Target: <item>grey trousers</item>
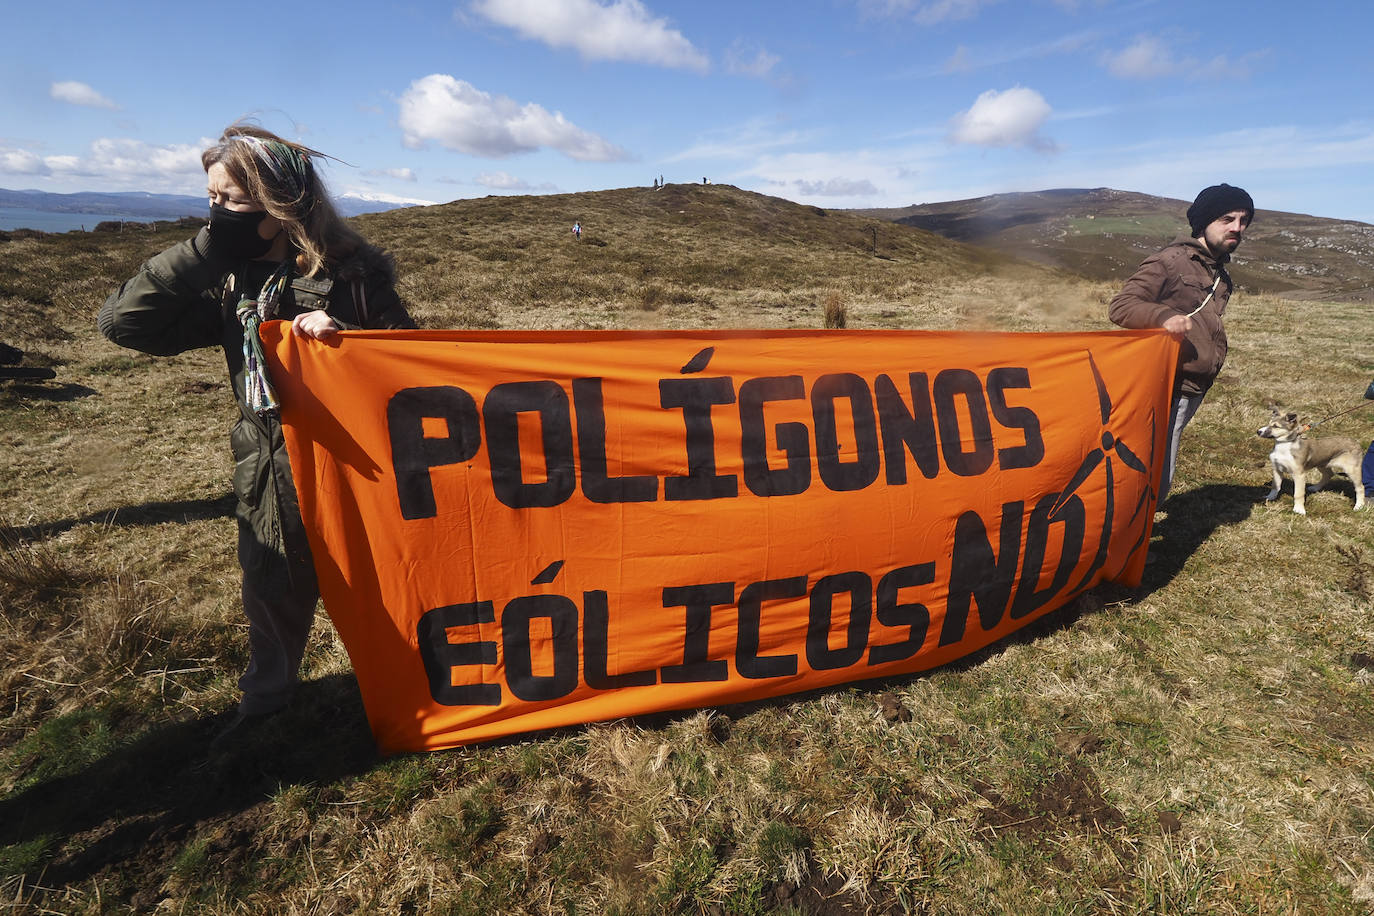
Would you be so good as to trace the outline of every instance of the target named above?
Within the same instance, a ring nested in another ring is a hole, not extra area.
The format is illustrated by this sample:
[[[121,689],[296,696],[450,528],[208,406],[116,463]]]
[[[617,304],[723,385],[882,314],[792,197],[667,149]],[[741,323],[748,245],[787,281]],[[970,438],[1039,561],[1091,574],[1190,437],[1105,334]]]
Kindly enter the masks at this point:
[[[1176,466],[1181,434],[1201,405],[1205,396],[1201,394],[1193,396],[1179,394],[1172,405],[1164,458],[1164,465],[1159,488],[1157,504],[1157,511],[1162,509],[1169,493]]]
[[[299,590],[287,590],[272,594],[262,594],[257,583],[261,580],[245,571],[242,589],[243,608],[249,623],[249,663],[238,684],[242,692],[239,710],[248,715],[261,715],[277,711],[288,704],[298,682],[298,673],[314,618],[318,597],[314,594],[301,594]]]

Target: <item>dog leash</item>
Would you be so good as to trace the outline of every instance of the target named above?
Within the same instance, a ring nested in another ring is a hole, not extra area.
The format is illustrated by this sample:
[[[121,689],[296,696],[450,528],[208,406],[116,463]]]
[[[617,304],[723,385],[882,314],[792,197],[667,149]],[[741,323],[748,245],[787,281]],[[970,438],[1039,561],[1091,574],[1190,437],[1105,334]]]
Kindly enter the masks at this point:
[[[1348,409],[1328,416],[1312,423],[1303,425],[1303,431],[1306,432],[1333,419],[1343,416],[1368,405],[1367,403],[1360,403]]]

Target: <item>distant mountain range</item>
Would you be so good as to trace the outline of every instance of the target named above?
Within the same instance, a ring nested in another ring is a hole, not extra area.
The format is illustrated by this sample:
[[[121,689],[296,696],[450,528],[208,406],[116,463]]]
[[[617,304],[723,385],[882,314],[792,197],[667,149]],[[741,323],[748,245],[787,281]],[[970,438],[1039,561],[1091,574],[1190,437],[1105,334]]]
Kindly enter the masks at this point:
[[[985,197],[888,209],[848,210],[852,214],[905,224],[1095,279],[1118,282],[1128,277],[1145,257],[1188,229],[1185,213],[1191,202],[1105,188],[997,194]],[[1234,260],[1236,281],[1240,288],[1298,298],[1374,302],[1374,224],[1260,209]]]
[[[107,215],[114,219],[123,218],[162,219],[174,220],[185,216],[204,217],[209,214],[206,197],[135,192],[81,192],[60,194],[33,190],[0,189],[0,207],[24,208],[44,212]],[[333,198],[342,216],[350,216],[385,211],[418,204],[423,202],[376,195],[343,194]]]

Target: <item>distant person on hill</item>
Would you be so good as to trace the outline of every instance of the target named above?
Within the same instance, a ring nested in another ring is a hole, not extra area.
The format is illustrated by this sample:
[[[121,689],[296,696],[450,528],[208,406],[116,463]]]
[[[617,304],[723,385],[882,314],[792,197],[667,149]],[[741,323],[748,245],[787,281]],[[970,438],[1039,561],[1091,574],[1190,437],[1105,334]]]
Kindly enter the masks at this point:
[[[198,234],[151,258],[105,302],[98,315],[99,329],[114,343],[154,355],[171,355],[195,348],[223,347],[240,411],[231,434],[243,608],[249,624],[249,662],[239,684],[242,694],[237,714],[216,739],[218,746],[244,726],[283,709],[293,693],[319,594],[269,379],[263,373],[257,329],[262,320],[287,319],[295,336],[324,340],[343,329],[415,327],[394,288],[392,257],[370,245],[337,215],[316,168],[320,153],[242,122],[226,129],[217,143],[202,153],[210,205],[209,223]]]
[[[1181,433],[1196,412],[1221,369],[1227,354],[1227,339],[1222,319],[1234,285],[1225,267],[1255,215],[1252,197],[1244,190],[1224,183],[1203,189],[1186,212],[1191,234],[1175,238],[1168,246],[1147,258],[1109,305],[1109,319],[1122,327],[1140,329],[1162,327],[1181,343],[1157,505],[1162,508],[1173,480]]]
[[[572,231],[573,235],[576,240],[580,240],[581,230],[580,222],[575,222],[573,226]]]

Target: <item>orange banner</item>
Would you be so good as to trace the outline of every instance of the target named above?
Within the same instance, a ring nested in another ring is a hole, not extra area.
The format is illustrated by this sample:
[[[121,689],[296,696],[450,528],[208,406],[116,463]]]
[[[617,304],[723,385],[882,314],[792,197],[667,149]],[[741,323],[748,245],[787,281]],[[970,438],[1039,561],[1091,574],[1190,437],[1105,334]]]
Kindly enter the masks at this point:
[[[325,605],[351,657],[376,741],[383,752],[442,748],[555,726],[760,698],[937,667],[997,640],[1104,580],[1138,584],[1152,525],[1178,345],[1164,331],[1055,334],[808,331],[706,332],[344,332],[329,344],[295,338],[280,322],[262,328]]]

